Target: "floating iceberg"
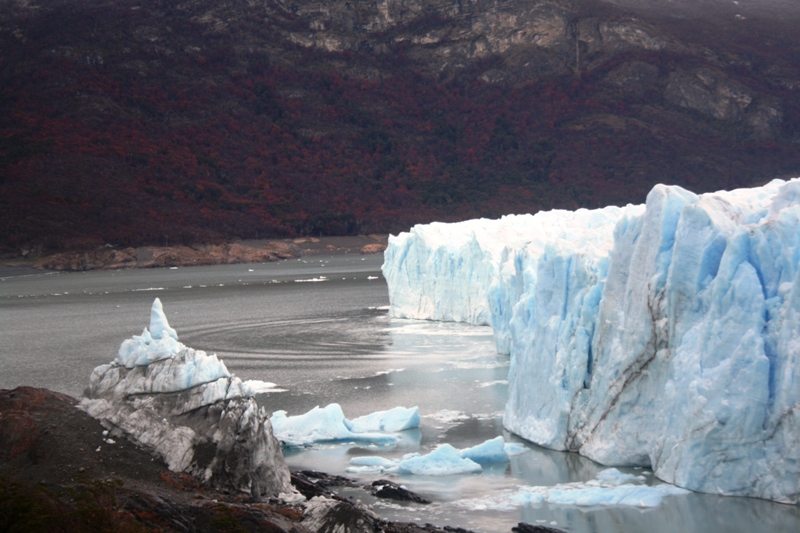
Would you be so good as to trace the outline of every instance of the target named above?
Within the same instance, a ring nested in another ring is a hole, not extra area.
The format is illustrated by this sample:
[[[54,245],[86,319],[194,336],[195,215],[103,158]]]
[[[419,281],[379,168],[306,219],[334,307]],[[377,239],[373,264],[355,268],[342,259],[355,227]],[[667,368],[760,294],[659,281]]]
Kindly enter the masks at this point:
[[[396,436],[388,434],[418,427],[420,422],[420,415],[417,407],[410,408],[398,407],[391,410],[373,413],[350,421],[346,418],[339,404],[333,403],[323,408],[317,407],[302,415],[290,416],[284,411],[273,412],[271,423],[275,437],[286,446],[295,447],[307,446],[319,442],[366,442],[378,444],[394,444],[398,440]]]
[[[428,454],[424,455],[409,456],[400,461],[397,467],[397,472],[404,474],[411,474],[436,476],[455,475],[479,472],[483,469],[479,464],[467,458],[462,457],[459,451],[449,444],[443,444]]]
[[[417,453],[406,454],[402,459],[390,459],[377,456],[362,456],[351,459],[347,472],[352,473],[381,473],[386,472],[393,473],[444,476],[481,472],[482,464],[502,462],[507,462],[510,456],[518,455],[528,450],[520,443],[505,443],[503,437],[499,436],[473,447],[462,450],[458,450],[449,444],[444,444],[424,456]]]
[[[419,427],[421,421],[418,407],[409,408],[397,407],[390,410],[377,412],[350,420],[346,420],[345,423],[350,430],[356,433],[360,433],[373,431],[386,432],[396,432]]]
[[[462,457],[461,453],[450,444],[444,444],[427,454],[412,453],[404,455],[402,459],[389,459],[376,456],[364,456],[351,459],[351,466],[345,470],[349,473],[382,473],[386,472],[393,473],[438,476],[460,475],[480,472],[482,468],[480,464],[468,458]]]
[[[796,504],[800,498],[800,198],[800,181],[775,180],[764,187],[698,195],[677,187],[658,185],[650,192],[645,205],[570,212],[558,211],[500,219],[420,226],[389,240],[383,271],[388,284],[392,316],[492,324],[499,352],[510,353],[509,392],[503,423],[509,430],[547,447],[578,452],[604,464],[650,466],[660,479],[701,492],[757,497]]]
[[[151,449],[163,458],[171,470],[187,472],[221,490],[247,493],[259,500],[281,495],[294,496],[289,473],[265,412],[256,405],[255,392],[247,383],[232,375],[216,356],[184,346],[168,323],[159,299],[155,299],[151,311],[150,329],[124,341],[115,360],[94,369],[80,407],[113,432],[124,434],[131,440]],[[258,381],[260,391],[267,384]]]
[[[501,435],[473,447],[460,450],[461,457],[467,458],[477,463],[481,464],[503,462],[507,462],[510,456],[517,455],[527,450],[519,443],[506,443]]]

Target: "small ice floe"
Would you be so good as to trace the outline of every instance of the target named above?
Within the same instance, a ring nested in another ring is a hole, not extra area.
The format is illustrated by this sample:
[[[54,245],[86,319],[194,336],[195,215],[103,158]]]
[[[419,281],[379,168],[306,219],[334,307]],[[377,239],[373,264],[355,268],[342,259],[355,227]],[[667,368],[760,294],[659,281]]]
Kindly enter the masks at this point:
[[[524,446],[518,443],[505,443],[502,435],[473,447],[459,450],[448,444],[443,444],[426,455],[416,453],[406,454],[400,459],[391,459],[375,456],[364,456],[351,459],[350,466],[345,470],[349,473],[392,473],[439,476],[459,475],[482,472],[482,464],[496,463],[509,461],[510,456],[517,455],[527,450]]]
[[[421,475],[440,476],[467,474],[480,472],[482,468],[479,464],[467,458],[462,457],[458,450],[448,444],[444,444],[424,456],[418,453],[405,454],[401,459],[390,459],[374,456],[364,456],[351,459],[351,466],[345,470],[349,473],[381,473],[386,472]]]
[[[271,382],[267,382],[259,380],[246,380],[243,384],[248,387],[253,394],[257,394],[277,392],[285,392],[288,390],[284,389],[278,388],[276,384]]]
[[[387,375],[392,373],[395,372],[401,372],[405,371],[405,368],[399,368],[395,369],[390,369],[383,371],[379,371],[375,373],[375,376]]]
[[[286,446],[295,447],[303,447],[322,442],[361,442],[392,445],[397,443],[399,437],[389,434],[418,427],[420,422],[418,407],[409,408],[399,407],[386,411],[377,412],[350,420],[345,417],[340,405],[333,403],[323,408],[317,407],[302,415],[288,416],[285,411],[276,411],[271,418],[273,432],[276,438]]]
[[[496,381],[478,383],[478,387],[480,388],[484,388],[497,385],[508,385],[508,380],[494,380]]]

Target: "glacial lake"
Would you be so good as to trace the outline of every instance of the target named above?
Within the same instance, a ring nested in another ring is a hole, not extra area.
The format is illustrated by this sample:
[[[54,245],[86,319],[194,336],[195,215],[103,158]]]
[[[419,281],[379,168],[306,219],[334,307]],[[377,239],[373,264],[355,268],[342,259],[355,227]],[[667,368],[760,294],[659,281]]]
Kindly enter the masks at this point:
[[[480,474],[441,477],[346,474],[351,458],[365,454],[396,458],[410,452],[426,453],[444,442],[463,449],[499,435],[512,442],[525,442],[502,430],[508,358],[495,352],[490,328],[389,318],[386,285],[380,273],[382,256],[339,255],[309,257],[275,263],[165,269],[66,273],[10,272],[0,275],[0,389],[30,384],[80,396],[93,367],[112,361],[121,342],[148,325],[151,301],[158,296],[172,325],[185,345],[218,354],[236,376],[276,383],[278,390],[258,397],[268,411],[285,410],[292,416],[336,401],[350,418],[398,406],[418,406],[423,419],[419,429],[404,432],[398,444],[389,448],[330,443],[284,454],[292,469],[314,469],[355,478],[366,484],[381,477],[392,479],[434,501],[428,505],[388,503],[344,489],[343,494],[360,497],[385,518],[466,528],[481,533],[509,531],[520,521],[575,532],[720,532],[800,532],[800,507],[753,499],[694,494],[667,496],[658,507],[582,506],[541,503],[513,504],[512,496],[525,486],[544,487],[593,480],[605,467],[577,455],[551,451],[527,443],[529,451],[506,462],[488,467]],[[647,469],[619,469],[643,477],[651,484],[659,483]]]

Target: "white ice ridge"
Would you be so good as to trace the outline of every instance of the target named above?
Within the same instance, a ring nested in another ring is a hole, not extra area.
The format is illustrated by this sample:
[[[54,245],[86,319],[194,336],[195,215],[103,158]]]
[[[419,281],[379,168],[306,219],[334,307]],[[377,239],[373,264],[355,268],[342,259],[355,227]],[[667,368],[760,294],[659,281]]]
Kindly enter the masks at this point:
[[[299,447],[310,446],[319,442],[366,442],[385,445],[395,444],[399,439],[393,433],[419,427],[420,421],[419,411],[417,407],[410,408],[398,407],[390,410],[377,412],[351,420],[346,418],[339,404],[333,403],[323,408],[316,407],[304,414],[287,417],[286,411],[277,411],[270,417],[275,437],[287,447]]]
[[[383,269],[394,316],[492,323],[499,351],[510,353],[509,392],[503,424],[511,431],[549,448],[576,451],[604,464],[651,466],[658,478],[693,490],[795,503],[800,500],[800,204],[800,180],[776,180],[762,187],[696,195],[679,187],[658,185],[651,191],[644,206],[570,212],[558,211],[491,221],[416,226],[412,231],[390,239]]]

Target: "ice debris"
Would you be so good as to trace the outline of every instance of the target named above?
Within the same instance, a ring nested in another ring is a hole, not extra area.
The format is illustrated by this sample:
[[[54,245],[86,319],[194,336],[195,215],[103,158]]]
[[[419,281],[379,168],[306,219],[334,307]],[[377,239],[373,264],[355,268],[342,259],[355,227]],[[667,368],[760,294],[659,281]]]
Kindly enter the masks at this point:
[[[502,435],[473,447],[459,450],[448,444],[443,444],[427,454],[423,455],[416,453],[405,454],[401,459],[391,459],[378,456],[366,456],[354,457],[350,462],[351,466],[345,470],[349,473],[389,473],[443,476],[482,472],[482,464],[505,462],[512,456],[524,453],[527,449],[521,443],[505,443]]]

